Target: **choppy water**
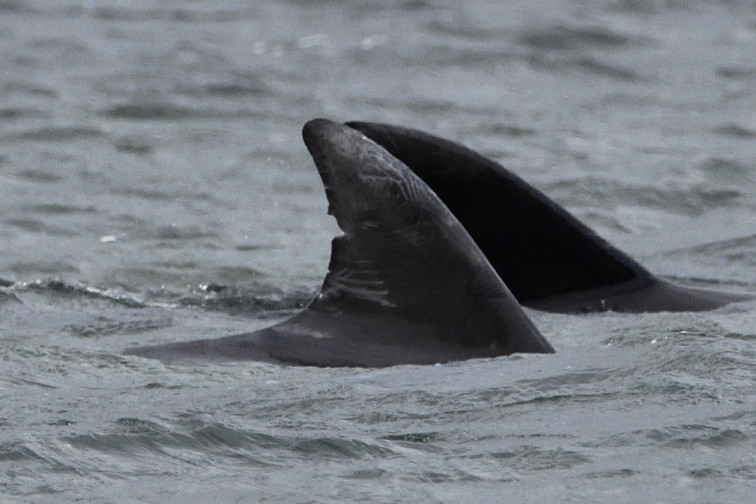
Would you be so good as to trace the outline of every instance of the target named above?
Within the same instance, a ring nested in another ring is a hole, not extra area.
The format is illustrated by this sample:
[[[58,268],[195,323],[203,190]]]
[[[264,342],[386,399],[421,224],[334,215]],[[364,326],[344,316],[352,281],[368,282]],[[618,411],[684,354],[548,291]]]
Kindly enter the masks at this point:
[[[164,2],[9,1],[0,2],[0,497],[0,502],[752,502],[756,473],[756,306],[748,303],[705,313],[570,316],[528,312],[559,352],[554,356],[523,356],[432,366],[369,370],[289,368],[254,363],[171,365],[118,355],[127,346],[236,333],[267,325],[304,305],[321,283],[336,225],[327,215],[322,186],[300,140],[299,129],[309,117],[383,121],[417,127],[464,142],[509,166],[656,272],[685,283],[756,292],[756,8],[752,1],[690,2],[635,1],[393,2]]]

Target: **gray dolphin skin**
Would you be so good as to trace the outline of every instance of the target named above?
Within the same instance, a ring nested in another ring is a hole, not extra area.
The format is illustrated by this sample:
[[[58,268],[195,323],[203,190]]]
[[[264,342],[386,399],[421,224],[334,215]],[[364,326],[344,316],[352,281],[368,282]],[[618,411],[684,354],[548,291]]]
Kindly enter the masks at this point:
[[[385,124],[354,122],[347,124],[368,136],[404,163],[432,189],[459,220],[479,246],[499,275],[520,303],[536,309],[557,312],[587,312],[611,310],[621,312],[699,311],[712,309],[734,302],[754,299],[748,295],[697,289],[672,284],[655,276],[627,255],[614,247],[542,193],[497,163],[459,144],[416,130]]]
[[[410,169],[383,148],[352,127],[317,118],[304,125],[303,138],[321,176],[331,213],[344,233],[333,240],[330,264],[320,292],[304,311],[277,325],[247,334],[211,339],[129,349],[124,353],[166,360],[252,360],[276,363],[330,367],[381,367],[405,364],[431,364],[520,353],[554,353],[553,348],[537,330],[469,233],[436,194]]]

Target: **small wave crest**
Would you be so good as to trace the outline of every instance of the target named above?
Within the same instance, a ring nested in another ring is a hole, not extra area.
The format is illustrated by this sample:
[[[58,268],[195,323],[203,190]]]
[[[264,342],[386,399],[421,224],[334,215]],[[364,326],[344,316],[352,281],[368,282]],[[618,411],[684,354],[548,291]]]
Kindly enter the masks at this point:
[[[81,434],[64,437],[63,441],[74,448],[81,450],[95,450],[101,452],[142,456],[147,453],[159,454],[181,459],[192,459],[192,452],[205,457],[231,457],[246,464],[261,466],[276,465],[292,458],[305,457],[309,460],[338,459],[384,458],[392,456],[394,452],[383,444],[348,438],[274,435],[240,428],[217,422],[201,424],[191,420],[187,425],[166,425],[153,421],[132,417],[118,419],[112,432],[104,434]]]

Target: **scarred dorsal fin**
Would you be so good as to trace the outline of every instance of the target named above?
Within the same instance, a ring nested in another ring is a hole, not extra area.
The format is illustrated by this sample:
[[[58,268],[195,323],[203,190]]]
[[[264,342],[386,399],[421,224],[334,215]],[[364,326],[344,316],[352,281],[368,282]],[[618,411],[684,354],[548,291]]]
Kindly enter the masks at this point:
[[[680,287],[656,277],[630,257],[610,244],[556,203],[499,164],[459,144],[416,130],[384,124],[354,122],[347,125],[362,132],[385,148],[409,167],[441,198],[471,235],[519,302],[532,307],[557,312],[574,312],[611,310],[632,312],[649,311],[689,311],[708,310],[733,302],[748,300],[753,296]]]
[[[215,339],[132,349],[127,353],[164,359],[241,359],[320,366],[355,366],[378,367],[405,364],[431,364],[467,359],[507,355],[515,352],[552,353],[553,348],[534,326],[463,226],[427,185],[406,166],[380,146],[352,128],[318,118],[307,123],[302,134],[324,184],[329,207],[344,235],[334,238],[329,269],[319,294],[302,312],[274,326],[254,332]]]
[[[308,309],[325,313],[370,313],[415,322],[434,329],[439,340],[468,347],[497,348],[502,354],[540,347],[541,351],[552,351],[521,310],[518,304],[473,240],[457,219],[421,179],[384,149],[353,129],[326,120],[312,120],[305,126],[303,135],[326,188],[330,212],[334,214],[344,234],[333,241],[329,269],[320,294]]]

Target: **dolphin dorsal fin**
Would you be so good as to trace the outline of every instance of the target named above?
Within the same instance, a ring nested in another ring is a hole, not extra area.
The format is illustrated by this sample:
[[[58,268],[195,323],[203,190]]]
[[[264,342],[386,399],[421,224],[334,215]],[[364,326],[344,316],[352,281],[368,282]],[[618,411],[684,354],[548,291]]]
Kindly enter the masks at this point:
[[[280,364],[381,367],[405,364],[431,364],[512,354],[516,352],[553,353],[553,348],[535,327],[469,234],[433,191],[406,166],[380,146],[352,128],[318,118],[307,123],[302,134],[323,182],[330,209],[343,233],[332,241],[331,261],[320,292],[306,308],[287,320],[257,331],[218,338],[128,349],[127,353],[166,360],[189,359],[246,359]]]
[[[383,148],[351,128],[318,118],[304,126],[303,137],[321,176],[329,203],[329,212],[335,216],[343,234],[333,240],[330,265],[320,293],[307,310],[331,314],[335,317],[356,312],[392,318],[432,327],[440,340],[466,347],[499,348],[499,355],[517,351],[552,352],[552,348],[538,332],[463,226],[427,185],[401,162]]]
[[[404,163],[433,189],[465,227],[517,299],[525,304],[548,297],[628,283],[643,285],[654,281],[653,275],[627,255],[611,245],[542,193],[497,163],[459,144],[416,130],[384,124],[353,122],[347,124],[363,133],[385,148]]]

